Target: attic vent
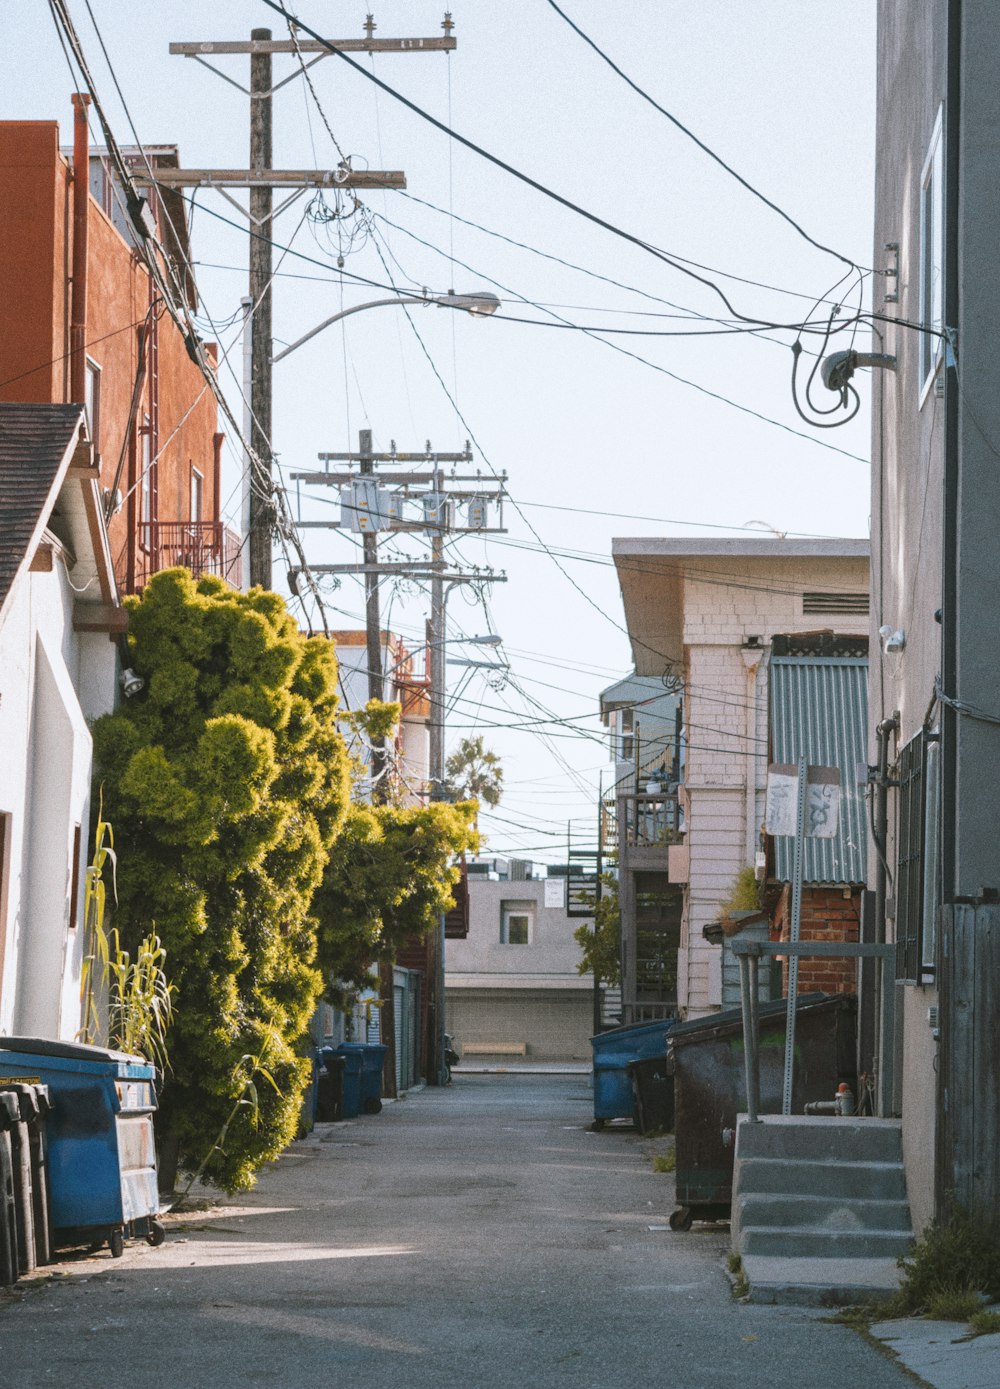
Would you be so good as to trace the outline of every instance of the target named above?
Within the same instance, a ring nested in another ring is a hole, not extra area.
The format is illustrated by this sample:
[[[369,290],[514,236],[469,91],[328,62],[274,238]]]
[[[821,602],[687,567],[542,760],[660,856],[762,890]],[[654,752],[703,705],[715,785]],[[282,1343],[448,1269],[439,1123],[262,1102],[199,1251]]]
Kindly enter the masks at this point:
[[[862,592],[804,592],[803,597],[803,615],[822,615],[829,614],[852,615],[869,615],[869,594]]]

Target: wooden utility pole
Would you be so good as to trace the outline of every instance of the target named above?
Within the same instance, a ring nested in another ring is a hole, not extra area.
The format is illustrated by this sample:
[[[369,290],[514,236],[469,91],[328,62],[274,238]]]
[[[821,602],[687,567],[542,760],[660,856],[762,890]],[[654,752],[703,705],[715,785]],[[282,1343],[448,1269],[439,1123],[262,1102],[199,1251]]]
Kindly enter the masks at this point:
[[[272,186],[257,182],[249,189],[251,235],[249,253],[249,296],[251,300],[251,450],[261,466],[258,471],[250,461],[248,553],[251,585],[272,588],[272,535],[275,511],[270,494],[272,470],[271,440],[272,424],[272,246],[270,230],[273,208]],[[259,175],[272,169],[272,58],[269,50],[250,51],[250,173]],[[250,42],[266,43],[272,39],[271,29],[253,29]]]
[[[191,58],[248,94],[250,101],[250,169],[204,169],[157,171],[156,182],[172,187],[213,187],[221,190],[237,187],[250,189],[248,218],[250,223],[249,284],[250,309],[247,326],[251,333],[250,445],[252,456],[247,459],[249,494],[249,534],[246,538],[251,585],[272,586],[271,544],[276,514],[272,477],[272,222],[305,188],[406,188],[402,172],[354,171],[344,162],[335,170],[275,170],[272,166],[272,100],[274,92],[300,74],[295,72],[274,84],[271,57],[276,54],[297,57],[302,71],[330,55],[331,51],[395,53],[452,52],[457,46],[450,15],[445,17],[443,37],[376,39],[373,19],[369,15],[362,38],[318,42],[304,39],[273,40],[271,29],[253,29],[250,40],[170,43],[169,53]],[[237,55],[250,56],[249,90],[213,65],[209,58]],[[288,190],[290,196],[274,210],[273,188]],[[152,181],[137,176],[139,186]]]
[[[442,800],[444,777],[446,690],[446,600],[452,586],[465,583],[505,581],[505,576],[486,571],[450,570],[445,557],[445,535],[451,533],[503,533],[502,509],[499,526],[486,525],[486,504],[502,505],[506,475],[488,481],[480,475],[445,474],[442,464],[471,463],[470,449],[458,454],[432,452],[429,443],[424,453],[372,453],[370,431],[361,431],[361,453],[323,453],[318,456],[327,464],[326,470],[292,473],[291,480],[348,489],[359,477],[374,478],[376,465],[419,465],[416,471],[384,473],[383,480],[401,497],[392,520],[381,515],[381,505],[369,505],[366,510],[378,512],[378,524],[391,531],[430,531],[430,560],[378,563],[376,534],[364,533],[363,564],[312,564],[314,573],[363,574],[365,579],[369,696],[383,699],[378,584],[383,574],[430,580],[431,612],[427,630],[428,693],[430,706],[428,800]],[[431,1085],[443,1082],[444,991],[445,944],[443,914],[428,942],[427,959],[428,1040],[426,1078]],[[388,1030],[394,1026],[394,988],[391,964],[380,969],[381,1011],[384,1043],[389,1047]],[[402,501],[405,497],[421,505],[432,500],[433,521],[426,511],[419,520],[403,520]],[[452,509],[457,501],[479,509],[476,524],[458,525]],[[329,462],[359,463],[359,472],[329,470]],[[300,522],[303,528],[337,528],[342,522]],[[384,773],[372,790],[385,784]],[[386,1086],[391,1084],[387,1065]]]
[[[385,691],[383,683],[377,529],[363,532],[363,544],[366,627],[366,642],[369,700],[385,701]],[[389,798],[387,751],[384,738],[372,738],[372,801],[385,804]],[[372,459],[372,430],[366,429],[359,432],[360,460],[361,477],[374,478],[374,465]]]

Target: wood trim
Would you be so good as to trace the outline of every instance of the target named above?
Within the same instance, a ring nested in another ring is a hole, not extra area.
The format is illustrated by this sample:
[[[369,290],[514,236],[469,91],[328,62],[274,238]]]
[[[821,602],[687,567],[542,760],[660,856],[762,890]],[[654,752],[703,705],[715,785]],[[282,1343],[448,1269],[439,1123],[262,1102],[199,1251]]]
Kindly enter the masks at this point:
[[[73,631],[78,632],[102,632],[116,634],[128,632],[128,611],[114,603],[76,603],[73,609]]]
[[[50,573],[54,567],[54,547],[50,544],[43,542],[36,549],[28,566],[29,572]]]

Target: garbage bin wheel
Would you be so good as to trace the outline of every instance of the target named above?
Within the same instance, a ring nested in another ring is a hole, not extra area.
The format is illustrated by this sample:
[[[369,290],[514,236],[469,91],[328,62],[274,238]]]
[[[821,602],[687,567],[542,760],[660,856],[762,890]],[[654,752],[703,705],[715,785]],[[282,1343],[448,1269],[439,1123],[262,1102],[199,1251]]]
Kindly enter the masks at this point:
[[[598,1132],[605,1128],[606,1121],[602,1118],[595,1118],[591,1126],[593,1131]]]
[[[374,1115],[380,1113],[383,1107],[381,1099],[373,1097],[365,1098],[363,1106],[365,1114]]]
[[[692,1211],[686,1207],[680,1207],[672,1212],[669,1218],[669,1224],[672,1231],[685,1232],[690,1231],[693,1221]]]
[[[166,1231],[164,1226],[160,1221],[150,1218],[148,1222],[148,1227],[146,1237],[147,1243],[154,1248],[158,1247],[164,1243],[166,1235]]]
[[[124,1252],[124,1238],[122,1229],[116,1228],[109,1233],[108,1240],[108,1244],[112,1257],[116,1259],[122,1257]]]

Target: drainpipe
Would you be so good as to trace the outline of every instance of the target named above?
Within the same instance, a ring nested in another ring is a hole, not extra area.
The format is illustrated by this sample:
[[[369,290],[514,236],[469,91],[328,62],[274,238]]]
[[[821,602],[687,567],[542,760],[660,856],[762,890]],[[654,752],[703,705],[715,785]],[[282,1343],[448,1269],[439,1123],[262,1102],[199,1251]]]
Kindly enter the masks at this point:
[[[742,648],[742,655],[747,675],[747,694],[745,720],[746,755],[744,759],[746,815],[745,830],[745,864],[754,865],[758,841],[758,828],[756,822],[757,755],[756,732],[757,698],[757,676],[763,654],[758,637],[751,637]]]
[[[886,904],[887,870],[886,856],[888,817],[888,789],[891,784],[888,773],[890,736],[899,729],[899,714],[893,716],[880,722],[876,728],[877,752],[877,765],[874,783],[873,834],[876,850],[875,903],[875,925],[876,943],[884,944],[886,936]]]
[[[87,276],[89,207],[89,141],[87,113],[91,97],[82,93],[75,93],[72,98],[74,113],[73,194],[73,238],[70,349],[71,361],[70,398],[73,403],[84,404],[86,399]]]

